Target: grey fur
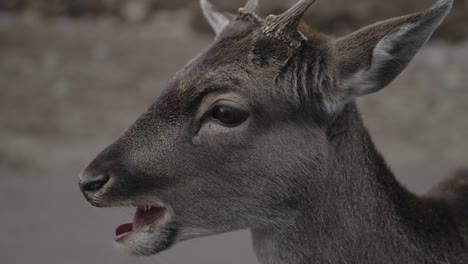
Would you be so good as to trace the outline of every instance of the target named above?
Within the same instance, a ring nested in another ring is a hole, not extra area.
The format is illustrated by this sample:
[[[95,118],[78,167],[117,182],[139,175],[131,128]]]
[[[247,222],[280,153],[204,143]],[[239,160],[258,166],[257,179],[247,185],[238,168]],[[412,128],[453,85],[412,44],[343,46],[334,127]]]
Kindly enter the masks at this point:
[[[267,21],[243,11],[225,27],[212,45],[177,74],[157,101],[130,128],[124,135],[95,158],[81,176],[81,182],[86,183],[103,174],[110,176],[110,181],[92,193],[83,190],[86,198],[96,207],[165,203],[171,210],[171,217],[157,230],[142,234],[125,247],[133,254],[146,255],[155,254],[183,240],[241,229],[251,229],[255,251],[262,264],[349,263],[468,263],[467,228],[468,214],[456,212],[468,207],[468,173],[461,174],[454,180],[449,180],[424,197],[413,195],[400,185],[374,146],[351,95],[362,95],[382,89],[401,72],[450,9],[452,1],[442,0],[428,11],[376,24],[341,39],[335,39],[314,31],[301,22],[295,29],[304,37],[297,47],[263,32]],[[361,71],[372,68],[376,48],[382,40],[400,47],[386,50],[391,56],[398,56],[399,63],[388,63],[386,71],[380,70],[369,75],[370,86],[350,86],[343,80]],[[224,126],[209,116],[210,110],[215,104],[224,104],[247,111],[250,115],[242,124],[232,127]]]
[[[210,0],[200,0],[200,5],[202,9],[204,15],[216,34],[220,34],[226,25],[229,24],[230,20],[226,15],[216,10],[214,6],[208,1]]]

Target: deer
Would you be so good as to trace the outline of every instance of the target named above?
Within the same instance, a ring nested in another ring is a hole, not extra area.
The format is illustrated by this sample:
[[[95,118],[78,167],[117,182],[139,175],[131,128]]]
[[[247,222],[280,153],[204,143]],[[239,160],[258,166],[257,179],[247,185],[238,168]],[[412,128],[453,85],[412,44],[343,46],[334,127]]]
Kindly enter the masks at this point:
[[[303,16],[316,0],[300,0],[284,13],[263,18],[258,14],[259,1],[251,0],[235,14],[223,12],[207,0],[200,0],[203,13],[216,34],[213,43],[181,69],[168,83],[164,91],[148,109],[123,135],[97,155],[79,177],[79,187],[89,203],[97,207],[132,207],[136,210],[133,222],[117,226],[114,235],[115,243],[130,255],[144,256],[155,255],[182,241],[244,229],[250,229],[255,254],[261,264],[352,263],[468,263],[468,170],[461,170],[423,195],[413,194],[398,181],[375,146],[363,121],[356,102],[359,97],[377,92],[386,87],[402,72],[448,14],[454,0],[440,0],[424,11],[379,22],[342,37],[333,37],[315,30],[303,21]]]

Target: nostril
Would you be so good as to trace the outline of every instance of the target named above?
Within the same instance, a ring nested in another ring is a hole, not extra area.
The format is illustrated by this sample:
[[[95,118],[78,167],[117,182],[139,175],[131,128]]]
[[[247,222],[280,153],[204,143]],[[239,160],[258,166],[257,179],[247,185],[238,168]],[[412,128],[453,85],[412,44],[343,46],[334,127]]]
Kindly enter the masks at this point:
[[[94,192],[98,191],[109,181],[109,177],[108,174],[103,174],[89,180],[81,182],[80,185],[80,186],[83,191],[90,192]]]

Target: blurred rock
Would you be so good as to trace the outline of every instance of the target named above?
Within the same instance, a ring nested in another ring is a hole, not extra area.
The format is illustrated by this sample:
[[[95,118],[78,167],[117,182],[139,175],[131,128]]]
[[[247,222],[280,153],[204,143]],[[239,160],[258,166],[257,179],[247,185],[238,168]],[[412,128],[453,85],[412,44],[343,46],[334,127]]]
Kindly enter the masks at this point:
[[[125,21],[132,22],[137,22],[142,21],[147,18],[151,12],[151,1],[147,0],[127,0],[121,5],[120,9],[120,13]]]
[[[15,10],[19,9],[23,7],[24,2],[20,0],[4,0],[0,1],[0,10]]]

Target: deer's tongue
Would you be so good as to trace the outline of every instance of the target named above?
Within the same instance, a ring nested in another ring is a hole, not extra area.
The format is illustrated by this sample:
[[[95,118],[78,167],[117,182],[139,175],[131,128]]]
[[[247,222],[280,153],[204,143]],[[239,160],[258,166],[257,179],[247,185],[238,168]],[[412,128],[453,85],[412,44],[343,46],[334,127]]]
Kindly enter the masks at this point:
[[[166,209],[162,207],[152,207],[148,209],[142,208],[143,207],[138,207],[133,220],[133,223],[129,223],[118,226],[115,231],[114,238],[115,241],[120,241],[134,232],[144,227],[145,226],[150,225],[156,222],[163,217]]]

